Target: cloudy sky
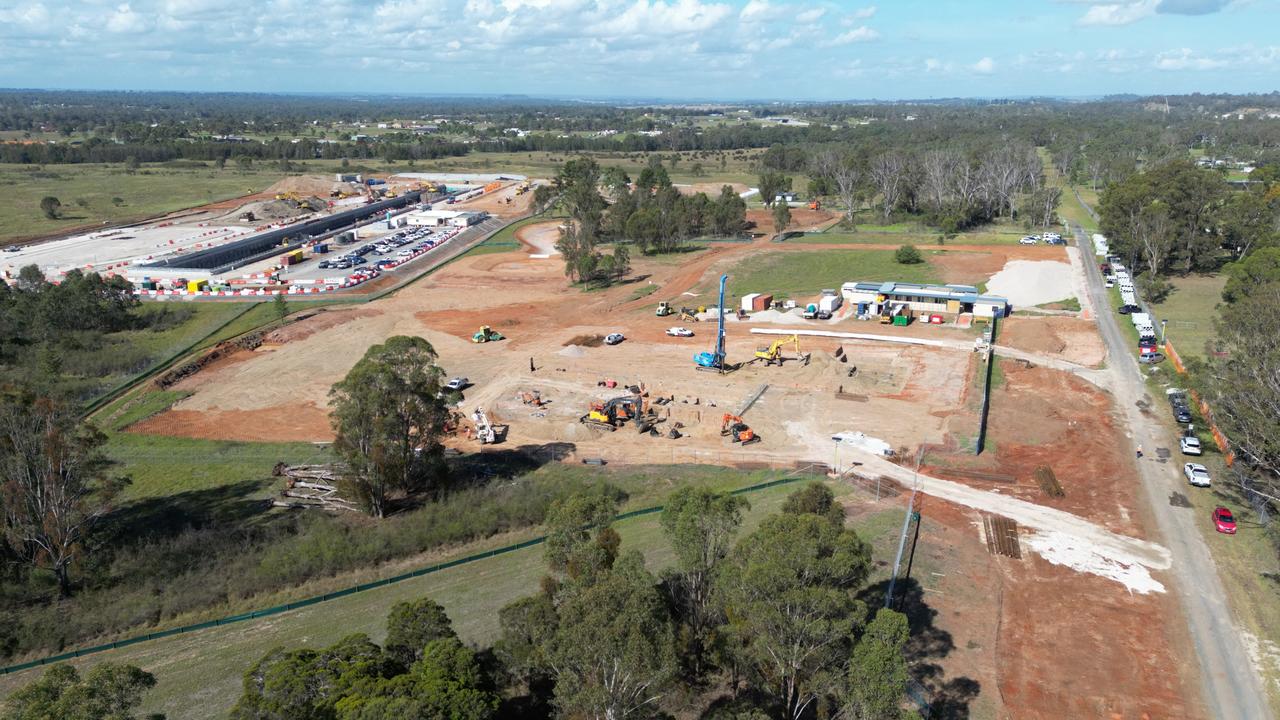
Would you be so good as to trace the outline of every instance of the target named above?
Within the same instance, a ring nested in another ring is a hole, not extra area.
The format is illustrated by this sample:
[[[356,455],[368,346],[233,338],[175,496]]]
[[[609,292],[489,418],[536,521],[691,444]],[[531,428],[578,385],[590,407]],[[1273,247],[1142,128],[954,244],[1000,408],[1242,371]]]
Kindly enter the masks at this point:
[[[1280,87],[1280,0],[871,0],[653,0],[0,0],[0,86],[13,87],[335,92],[459,93],[708,99],[810,99],[1049,95],[1081,96],[1110,93],[1269,92]]]

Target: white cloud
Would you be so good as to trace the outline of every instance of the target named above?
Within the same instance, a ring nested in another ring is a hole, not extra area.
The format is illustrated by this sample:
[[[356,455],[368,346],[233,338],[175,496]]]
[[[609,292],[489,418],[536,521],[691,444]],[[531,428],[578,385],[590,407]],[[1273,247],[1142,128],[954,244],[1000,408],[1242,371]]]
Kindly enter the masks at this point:
[[[1078,21],[1079,25],[1094,26],[1113,26],[1126,25],[1154,15],[1161,0],[1138,0],[1134,1],[1092,5]]]
[[[672,3],[658,1],[651,3],[646,0],[637,0],[626,11],[590,26],[591,32],[612,36],[620,36],[640,34],[660,34],[664,33],[683,34],[707,31],[719,24],[731,14],[730,6],[723,4],[705,4],[697,0],[676,0]]]
[[[877,7],[873,5],[853,11],[848,17],[853,20],[864,20],[869,19],[875,15],[877,11]]]
[[[794,16],[795,21],[802,24],[811,24],[822,18],[827,12],[827,8],[818,7],[800,12]]]
[[[142,15],[133,11],[129,3],[118,5],[115,11],[108,18],[105,25],[107,31],[120,34],[131,34],[143,32],[148,28],[148,23]]]
[[[933,73],[950,73],[953,69],[953,64],[949,62],[945,62],[936,58],[928,58],[924,60],[924,68],[926,72]]]
[[[983,57],[969,67],[974,72],[980,74],[990,74],[994,72],[996,68],[996,62],[990,57]]]
[[[829,47],[847,45],[856,43],[873,41],[879,38],[879,33],[875,30],[866,26],[862,26],[840,34],[828,41],[825,45]]]
[[[1199,70],[1208,70],[1221,68],[1229,65],[1225,60],[1213,58],[1198,54],[1188,48],[1182,48],[1177,50],[1162,52],[1156,56],[1154,64],[1157,69],[1168,71]]]

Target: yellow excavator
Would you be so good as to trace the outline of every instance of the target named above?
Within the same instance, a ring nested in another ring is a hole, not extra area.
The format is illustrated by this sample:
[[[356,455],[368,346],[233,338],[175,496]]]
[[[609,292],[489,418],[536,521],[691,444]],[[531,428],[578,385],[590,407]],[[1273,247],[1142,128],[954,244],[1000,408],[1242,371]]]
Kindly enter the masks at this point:
[[[801,353],[798,335],[794,334],[793,335],[781,338],[777,340],[767,347],[761,347],[756,350],[754,360],[763,360],[766,366],[777,364],[781,366],[784,360],[782,353],[782,348],[789,344],[794,344],[795,350],[799,360]]]
[[[638,432],[645,432],[651,429],[654,423],[651,414],[646,411],[642,398],[633,395],[614,398],[605,402],[592,402],[588,413],[580,418],[580,422],[591,426],[604,428],[613,431],[630,421],[635,421]]]

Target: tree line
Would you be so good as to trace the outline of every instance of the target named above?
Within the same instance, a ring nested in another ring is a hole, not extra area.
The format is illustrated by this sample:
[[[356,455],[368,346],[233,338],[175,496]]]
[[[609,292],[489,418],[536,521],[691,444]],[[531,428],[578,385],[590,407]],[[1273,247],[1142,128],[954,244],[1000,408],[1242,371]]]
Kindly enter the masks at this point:
[[[562,225],[556,247],[564,259],[566,275],[578,282],[607,282],[625,275],[629,270],[631,245],[646,254],[671,252],[680,249],[687,240],[698,237],[737,237],[746,228],[746,204],[730,186],[724,186],[715,201],[702,192],[687,196],[675,188],[660,160],[654,157],[633,183],[626,173],[616,167],[602,168],[591,158],[574,158],[562,166],[551,186],[541,186],[535,190],[534,203],[539,210],[557,205],[567,214],[569,220]],[[612,243],[611,253],[604,255],[599,246]]]
[[[619,492],[607,486],[558,501],[548,517],[543,555],[547,571],[537,593],[504,606],[498,613],[500,636],[491,647],[472,647],[461,641],[445,609],[430,598],[398,603],[389,611],[382,645],[358,633],[322,649],[275,647],[245,670],[241,694],[229,716],[235,720],[442,718],[474,720],[503,717],[657,718],[677,710],[723,720],[748,718],[885,720],[917,716],[904,702],[910,672],[905,649],[911,634],[906,616],[889,609],[871,610],[861,598],[872,563],[868,545],[844,524],[844,515],[828,487],[816,482],[791,493],[780,510],[750,532],[742,532],[746,500],[704,488],[682,488],[667,500],[659,520],[674,555],[674,565],[655,576],[637,551],[626,550],[611,524],[618,510]],[[130,718],[156,680],[138,667],[100,664],[84,678],[62,664],[11,697],[4,720],[43,718],[51,707],[71,712],[100,706],[108,694],[117,718]]]
[[[844,224],[854,229],[856,213],[868,203],[874,203],[882,221],[889,222],[896,212],[919,216],[949,234],[1002,218],[1023,219],[1034,225],[1047,226],[1055,222],[1060,190],[1045,185],[1042,163],[1035,148],[1023,142],[1012,140],[996,143],[986,143],[966,149],[947,147],[924,149],[909,146],[873,152],[865,146],[826,145],[809,148],[770,148],[760,159],[765,171],[759,176],[759,189],[764,202],[771,205],[778,193],[792,190],[790,172],[804,172],[809,178],[807,193],[813,197],[834,197],[845,216]]]
[[[1111,248],[1137,273],[1144,273],[1146,295],[1157,302],[1170,288],[1162,279],[1170,274],[1217,271],[1227,262],[1244,259],[1259,249],[1275,246],[1280,240],[1280,164],[1256,168],[1245,188],[1233,191],[1218,171],[1199,167],[1189,159],[1182,158],[1165,162],[1109,185],[1101,194],[1098,208],[1101,232],[1108,237]]]

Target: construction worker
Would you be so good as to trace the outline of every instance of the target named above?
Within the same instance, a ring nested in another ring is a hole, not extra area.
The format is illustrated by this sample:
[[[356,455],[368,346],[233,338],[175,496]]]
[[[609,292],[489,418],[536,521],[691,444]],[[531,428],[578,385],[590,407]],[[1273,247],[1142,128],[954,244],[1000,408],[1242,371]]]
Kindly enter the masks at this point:
[[[531,373],[536,372],[536,368],[534,364],[534,360],[531,356],[529,360],[530,371]]]
[[[1143,453],[1142,446],[1138,444],[1136,451],[1136,455],[1137,459],[1141,459],[1143,457]]]

